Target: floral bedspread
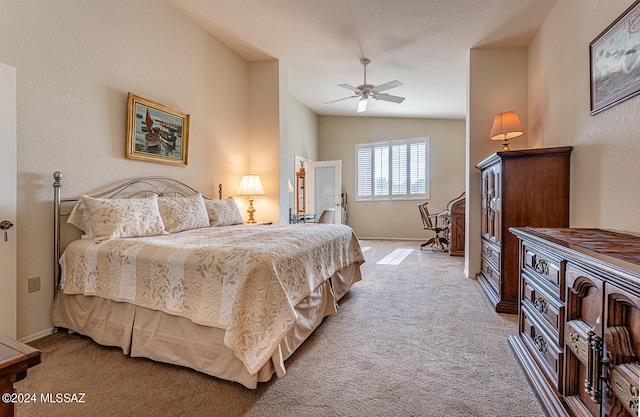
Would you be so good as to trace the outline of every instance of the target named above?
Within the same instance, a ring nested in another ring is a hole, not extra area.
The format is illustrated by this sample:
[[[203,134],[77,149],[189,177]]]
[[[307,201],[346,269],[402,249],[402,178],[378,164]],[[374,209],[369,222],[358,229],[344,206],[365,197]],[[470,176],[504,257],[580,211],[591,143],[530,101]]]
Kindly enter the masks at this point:
[[[297,317],[294,307],[336,271],[355,262],[362,263],[364,259],[357,239],[350,227],[341,225],[308,224],[298,225],[209,227],[167,235],[138,238],[112,239],[97,243],[90,239],[82,239],[72,242],[61,257],[63,291],[67,294],[81,294],[134,304],[190,319],[193,323],[225,329],[224,342],[245,365],[250,374],[254,375],[270,358],[286,333],[295,324]]]

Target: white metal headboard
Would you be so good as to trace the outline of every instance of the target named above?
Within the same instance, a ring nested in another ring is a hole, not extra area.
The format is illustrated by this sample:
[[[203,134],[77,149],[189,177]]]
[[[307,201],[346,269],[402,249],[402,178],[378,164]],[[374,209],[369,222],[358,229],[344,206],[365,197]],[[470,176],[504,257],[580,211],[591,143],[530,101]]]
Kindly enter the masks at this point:
[[[148,176],[129,180],[107,190],[90,196],[97,198],[131,198],[142,197],[152,194],[160,196],[188,196],[200,191],[176,179],[162,176]],[[62,186],[61,182],[63,175],[59,170],[53,173],[54,181],[53,185],[54,193],[54,296],[60,282],[60,266],[58,262],[68,243],[80,237],[81,231],[60,220],[68,217],[79,198],[61,198],[60,190]],[[218,198],[222,200],[222,184],[218,184]],[[211,198],[202,194],[206,200]]]

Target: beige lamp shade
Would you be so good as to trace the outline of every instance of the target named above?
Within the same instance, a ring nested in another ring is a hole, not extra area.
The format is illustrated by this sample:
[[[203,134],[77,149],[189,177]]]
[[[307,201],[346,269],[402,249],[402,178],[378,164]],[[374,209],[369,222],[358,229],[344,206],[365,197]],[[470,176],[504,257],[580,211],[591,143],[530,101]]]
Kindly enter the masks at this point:
[[[238,191],[238,195],[243,196],[260,196],[264,195],[264,190],[259,176],[254,174],[247,174],[242,177],[240,185]]]
[[[508,111],[496,115],[493,124],[490,135],[490,139],[495,141],[502,140],[503,142],[503,150],[509,150],[508,145],[508,140],[523,135],[524,131],[521,123],[515,111]]]

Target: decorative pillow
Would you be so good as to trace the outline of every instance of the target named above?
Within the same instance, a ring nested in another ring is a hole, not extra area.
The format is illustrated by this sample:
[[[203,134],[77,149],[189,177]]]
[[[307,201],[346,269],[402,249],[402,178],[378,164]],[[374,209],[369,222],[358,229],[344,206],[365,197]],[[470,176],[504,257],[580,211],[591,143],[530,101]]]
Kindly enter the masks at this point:
[[[82,200],[78,200],[76,204],[69,215],[67,223],[71,224],[85,233],[81,238],[93,238],[94,235],[90,220],[89,215]]]
[[[239,224],[243,224],[244,221],[235,200],[231,197],[223,200],[204,200],[211,226],[225,226]]]
[[[208,214],[203,199],[202,195],[198,193],[187,197],[159,197],[158,202],[160,213],[166,231],[170,233],[199,228],[208,227],[210,226]]]
[[[95,241],[99,242],[110,238],[125,237],[150,236],[165,234],[164,225],[159,211],[157,195],[153,194],[148,198],[130,199],[103,199],[90,197],[85,195],[80,198],[87,210]]]

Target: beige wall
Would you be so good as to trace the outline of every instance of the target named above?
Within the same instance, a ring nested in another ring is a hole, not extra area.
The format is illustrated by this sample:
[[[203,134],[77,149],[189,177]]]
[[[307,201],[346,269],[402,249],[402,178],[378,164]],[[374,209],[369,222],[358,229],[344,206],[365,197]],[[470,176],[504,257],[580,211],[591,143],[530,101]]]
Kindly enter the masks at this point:
[[[290,144],[291,157],[290,161],[286,161],[287,165],[291,168],[291,175],[293,175],[294,169],[294,156],[297,155],[312,160],[318,160],[318,146],[319,118],[317,114],[312,111],[294,97],[290,95],[290,112],[289,125],[291,141]],[[294,178],[291,177],[292,183]]]
[[[289,95],[288,107],[289,115],[287,122],[288,130],[288,140],[282,160],[281,160],[283,176],[291,182],[292,186],[295,185],[295,173],[299,168],[294,165],[295,156],[299,156],[313,161],[318,160],[318,115],[312,111],[293,96]],[[286,209],[288,217],[288,208],[295,209],[295,192],[287,193],[286,203],[282,204],[283,210]]]
[[[640,154],[640,118],[637,113],[640,106],[640,97],[633,98],[595,115],[590,117],[589,58],[589,43],[630,6],[630,0],[559,0],[529,48],[529,128],[530,144],[538,146],[573,145],[571,181],[571,203],[570,226],[575,227],[597,227],[640,233],[640,188],[637,183]]]
[[[465,190],[465,120],[358,117],[319,116],[319,160],[342,160],[343,191],[348,193],[348,223],[360,238],[380,238],[425,239],[430,234],[424,231],[416,204],[425,200],[361,202],[355,201],[355,144],[426,136],[430,136],[431,190],[431,197],[429,201],[429,210],[434,212],[444,209],[448,201],[460,195]]]
[[[280,222],[280,120],[280,71],[278,61],[272,61],[252,62],[248,64],[249,68],[249,147],[247,155],[249,159],[248,173],[259,174],[266,194],[255,198],[254,205],[256,212],[254,217],[257,222],[269,221],[276,223]],[[246,219],[248,215],[244,212],[248,206],[248,197],[238,197],[237,201]],[[233,192],[237,191],[238,182]]]
[[[465,273],[470,277],[474,277],[480,270],[480,228],[481,180],[480,171],[474,167],[488,156],[502,149],[501,142],[490,141],[489,136],[494,117],[497,113],[515,110],[525,128],[525,135],[512,140],[510,148],[516,150],[530,147],[528,143],[527,114],[527,72],[527,48],[501,48],[499,49],[471,49],[469,57],[469,67],[467,133],[467,189],[466,246]]]
[[[136,176],[165,174],[185,181],[212,195],[216,195],[218,182],[224,184],[224,196],[235,195],[241,176],[248,169],[249,85],[249,68],[244,60],[165,2],[152,0],[110,0],[22,1],[0,0],[0,61],[17,68],[18,231],[18,337],[24,340],[45,334],[51,327],[49,316],[53,292],[52,209],[52,173],[58,169],[64,173],[62,194],[75,197],[78,193],[95,191],[107,184]],[[126,98],[129,91],[151,100],[170,106],[190,114],[189,166],[179,167],[125,159]],[[42,276],[42,291],[27,294],[27,277]],[[260,70],[252,70],[252,77],[260,78]],[[279,165],[276,157],[272,166]]]

